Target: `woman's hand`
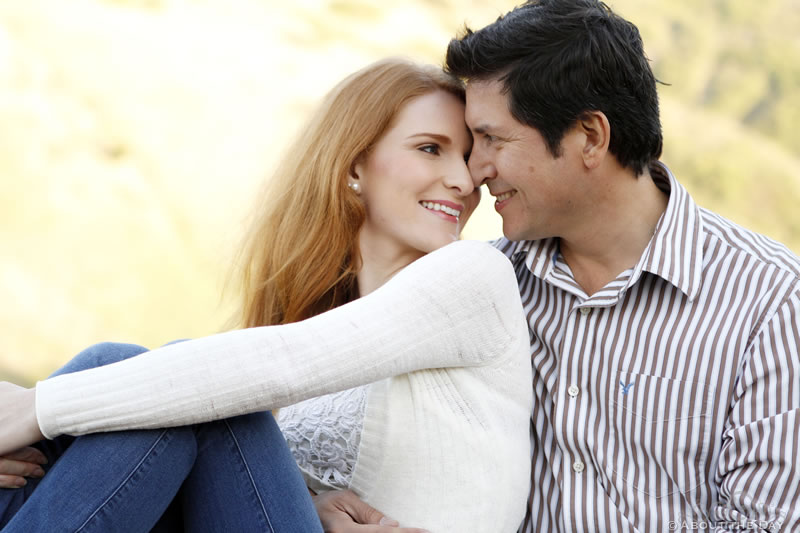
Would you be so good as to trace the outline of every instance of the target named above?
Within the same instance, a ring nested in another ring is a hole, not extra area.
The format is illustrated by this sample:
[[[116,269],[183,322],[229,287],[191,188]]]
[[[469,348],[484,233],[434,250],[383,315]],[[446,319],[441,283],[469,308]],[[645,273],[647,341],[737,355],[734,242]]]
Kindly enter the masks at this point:
[[[35,389],[28,389],[6,382],[0,382],[0,456],[9,454],[17,451],[44,438],[39,428],[35,411]]]
[[[360,500],[351,490],[337,490],[311,496],[325,533],[429,533],[425,530],[414,528],[399,528],[397,521],[390,519],[377,510]]]
[[[44,454],[36,448],[27,447],[14,452],[0,457],[0,489],[11,489],[23,487],[27,484],[26,477],[41,477],[45,474],[41,466],[48,462]]]

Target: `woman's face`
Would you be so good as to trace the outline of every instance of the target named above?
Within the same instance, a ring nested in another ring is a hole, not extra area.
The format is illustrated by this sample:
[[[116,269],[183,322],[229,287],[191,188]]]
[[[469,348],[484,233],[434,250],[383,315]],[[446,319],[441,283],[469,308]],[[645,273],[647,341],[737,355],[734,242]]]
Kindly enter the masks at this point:
[[[457,239],[463,226],[478,204],[480,192],[473,184],[466,162],[473,142],[464,122],[464,104],[455,96],[445,91],[438,90],[409,100],[395,118],[393,124],[378,141],[368,155],[355,165],[351,181],[358,181],[367,215],[360,236],[361,251],[369,251],[370,255],[379,254],[385,258],[407,257],[412,261]]]

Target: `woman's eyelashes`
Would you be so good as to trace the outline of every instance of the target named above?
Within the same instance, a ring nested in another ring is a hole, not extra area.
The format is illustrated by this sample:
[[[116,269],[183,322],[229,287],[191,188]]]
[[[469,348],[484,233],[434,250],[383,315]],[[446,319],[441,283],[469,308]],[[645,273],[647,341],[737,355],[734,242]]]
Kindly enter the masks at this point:
[[[434,143],[430,143],[419,147],[419,150],[434,155],[439,155],[441,149],[439,144]]]
[[[419,150],[428,154],[435,155],[441,155],[442,149],[441,145],[434,143],[428,143],[417,148]],[[470,151],[463,153],[463,159],[465,163],[468,162],[469,158],[471,154],[471,149]]]

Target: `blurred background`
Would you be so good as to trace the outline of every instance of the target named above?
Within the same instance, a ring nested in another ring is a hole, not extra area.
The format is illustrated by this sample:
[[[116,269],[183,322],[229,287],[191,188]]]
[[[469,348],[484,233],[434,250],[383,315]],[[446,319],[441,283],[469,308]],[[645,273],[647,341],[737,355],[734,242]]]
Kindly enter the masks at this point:
[[[221,295],[234,250],[255,193],[285,145],[325,91],[345,75],[378,58],[392,54],[440,64],[447,42],[465,23],[480,28],[519,2],[502,0],[292,0],[29,0],[0,2],[0,379],[33,384],[87,345],[107,339],[155,346],[174,339],[200,336],[221,330],[233,307]],[[665,143],[663,158],[700,204],[785,243],[797,253],[800,246],[800,0],[670,0],[611,0],[608,4],[638,25],[659,80]],[[466,238],[486,239],[500,235],[500,221],[487,200],[467,227]]]

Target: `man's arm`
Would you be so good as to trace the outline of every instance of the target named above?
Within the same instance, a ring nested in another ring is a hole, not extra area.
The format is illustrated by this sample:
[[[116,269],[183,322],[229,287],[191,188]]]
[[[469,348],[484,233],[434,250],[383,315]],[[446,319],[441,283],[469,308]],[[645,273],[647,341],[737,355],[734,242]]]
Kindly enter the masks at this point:
[[[798,465],[798,450],[800,446],[800,288],[796,288],[780,305],[775,313],[764,322],[751,344],[748,360],[743,363],[735,389],[735,397],[726,426],[717,472],[720,481],[718,502],[710,517],[719,530],[794,531],[800,526],[800,469]]]

